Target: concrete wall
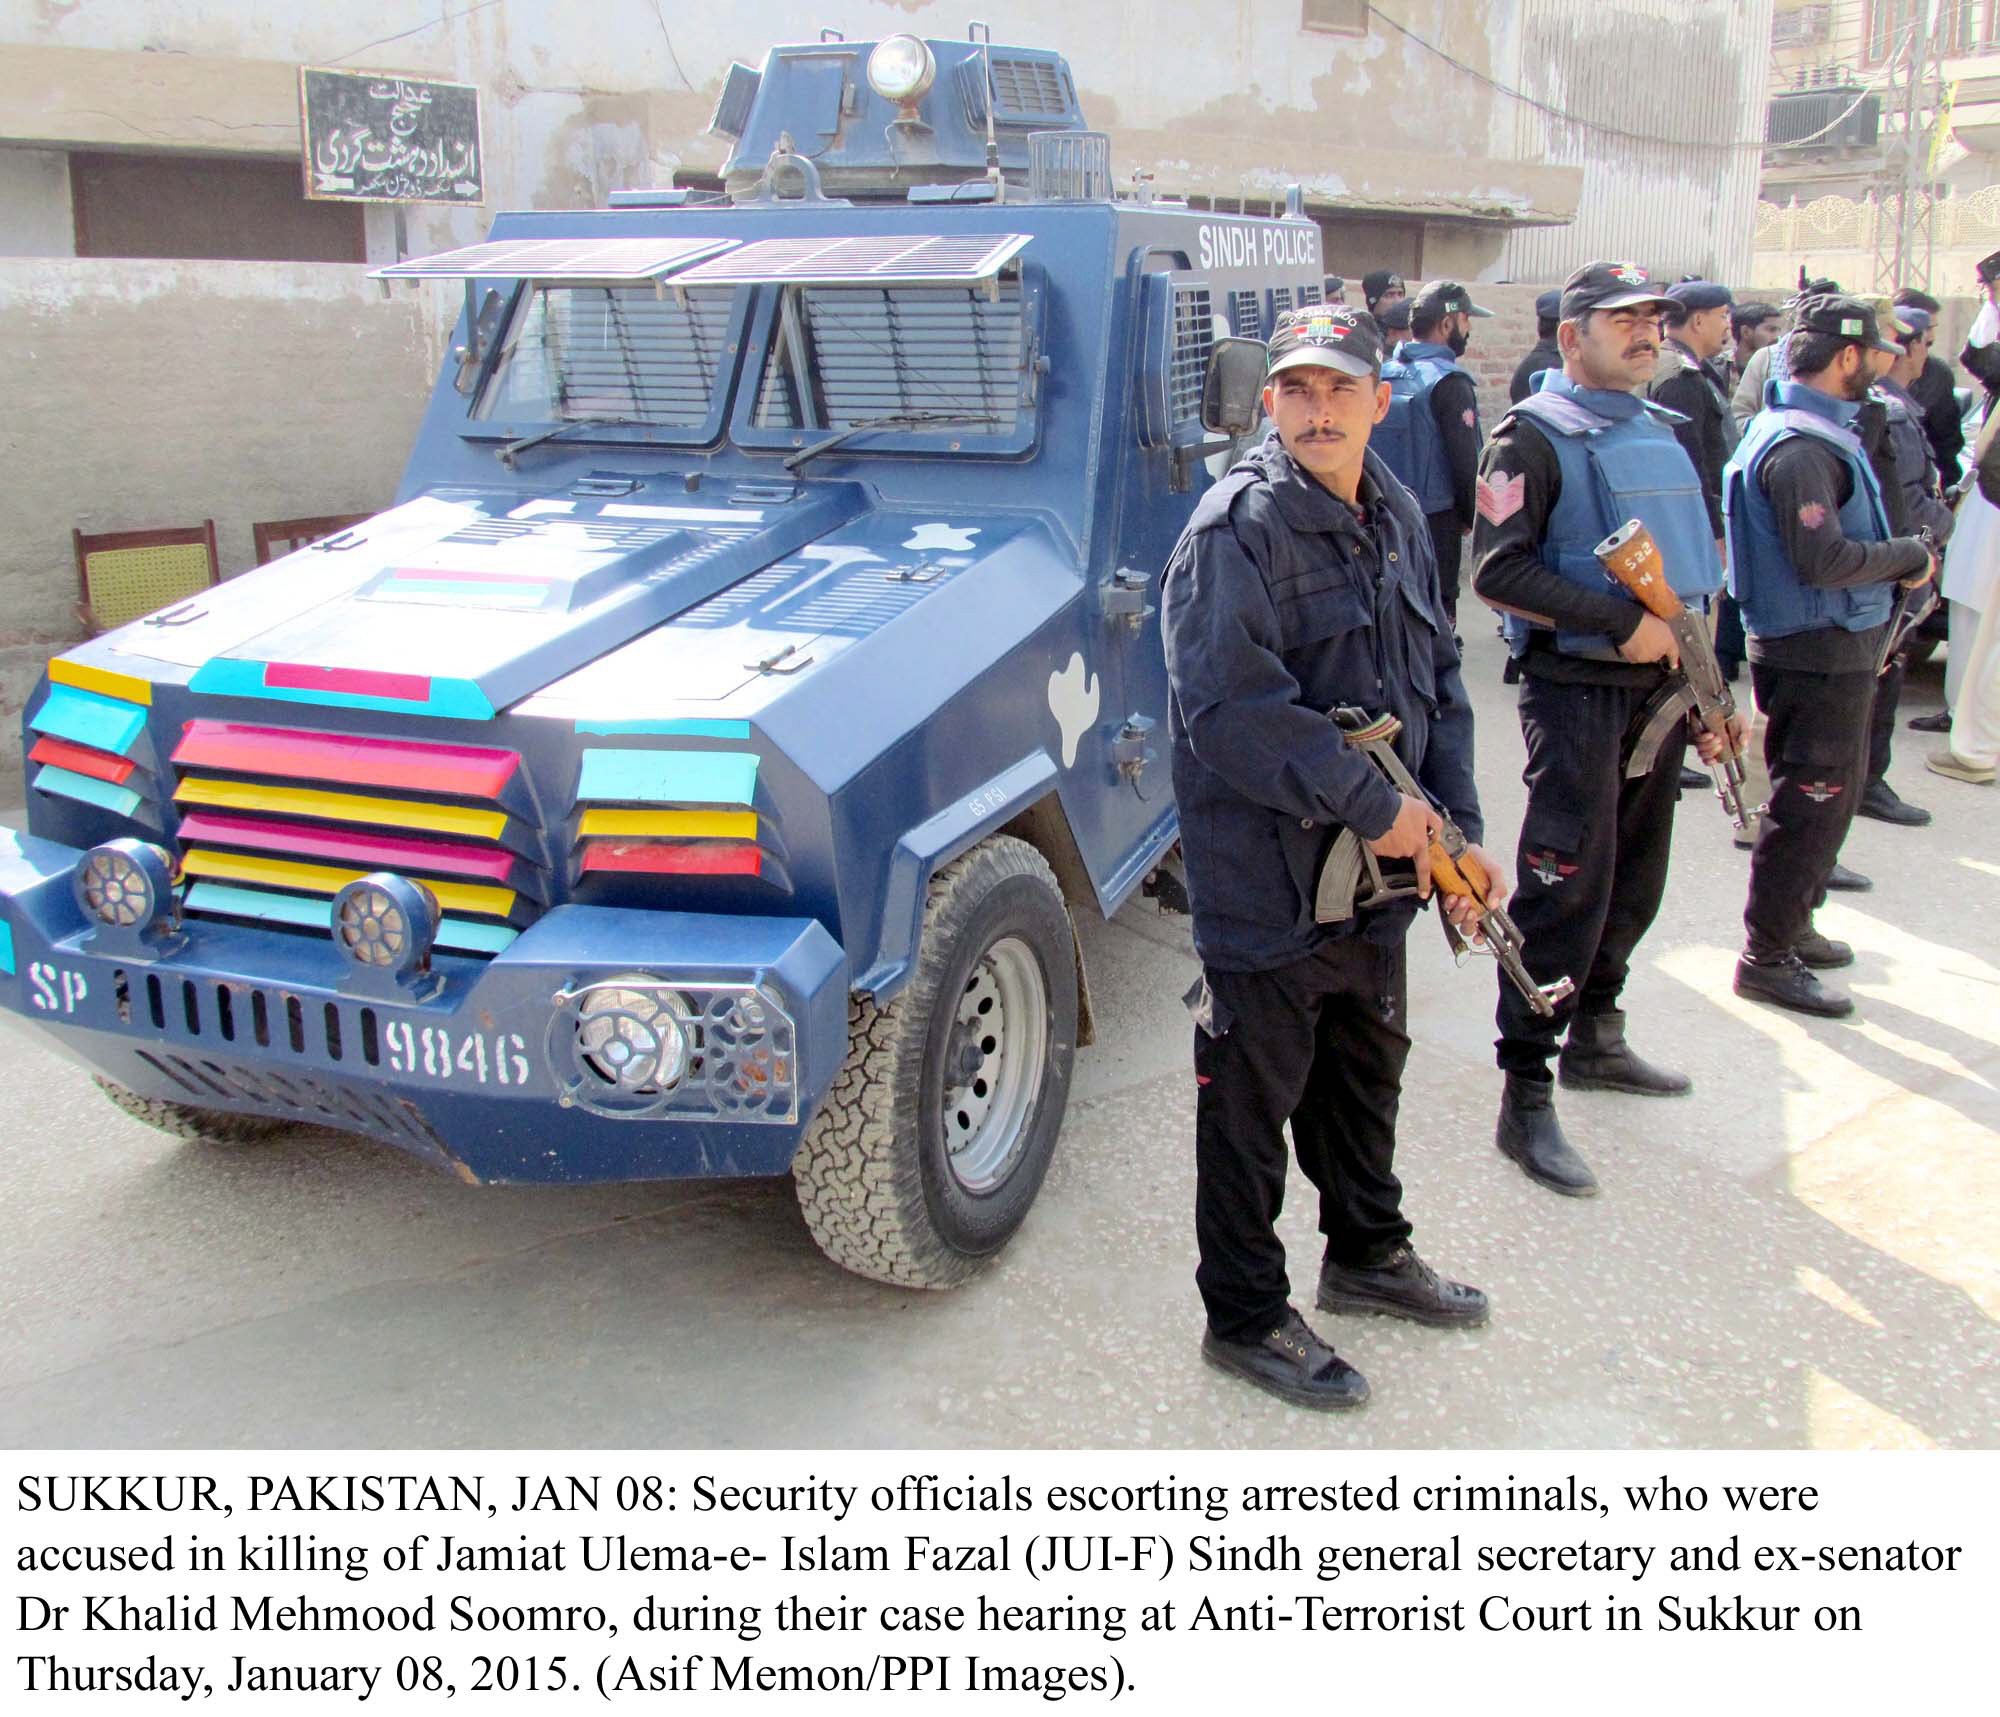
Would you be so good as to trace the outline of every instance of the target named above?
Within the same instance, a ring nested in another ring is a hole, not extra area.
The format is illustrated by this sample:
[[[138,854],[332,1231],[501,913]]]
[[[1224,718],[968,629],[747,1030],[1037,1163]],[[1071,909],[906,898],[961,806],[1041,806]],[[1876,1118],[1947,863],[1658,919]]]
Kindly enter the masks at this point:
[[[0,762],[18,763],[20,704],[47,656],[80,635],[71,534],[216,522],[222,571],[235,573],[255,563],[251,527],[255,521],[377,509],[391,500],[443,352],[439,295],[401,292],[387,301],[357,268],[334,265],[11,259],[0,261],[0,374],[8,377],[7,410],[0,414],[0,468],[7,476],[9,527],[0,534],[0,589],[6,593],[4,629],[0,629]]]

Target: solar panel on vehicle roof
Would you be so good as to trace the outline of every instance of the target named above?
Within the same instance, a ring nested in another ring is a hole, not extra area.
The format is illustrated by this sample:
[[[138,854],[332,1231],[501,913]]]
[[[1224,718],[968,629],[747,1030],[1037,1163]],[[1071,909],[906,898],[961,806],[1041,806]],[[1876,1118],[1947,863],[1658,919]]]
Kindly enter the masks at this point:
[[[771,239],[747,243],[724,255],[704,260],[676,278],[686,285],[851,282],[933,284],[976,282],[991,277],[1029,242],[1029,234],[971,234],[957,236],[904,234],[863,237]]]
[[[730,249],[733,240],[688,235],[673,237],[582,239],[538,239],[488,242],[371,270],[371,277],[394,279],[455,279],[464,278],[649,279],[685,264]]]

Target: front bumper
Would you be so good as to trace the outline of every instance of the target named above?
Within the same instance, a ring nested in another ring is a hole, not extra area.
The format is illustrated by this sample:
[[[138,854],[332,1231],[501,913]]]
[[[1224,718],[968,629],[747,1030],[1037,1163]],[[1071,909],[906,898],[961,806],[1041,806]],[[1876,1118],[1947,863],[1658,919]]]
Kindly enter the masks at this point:
[[[95,931],[71,891],[78,848],[0,830],[0,1004],[48,1031],[71,1058],[145,1097],[353,1131],[387,1142],[475,1182],[572,1182],[781,1174],[846,1054],[848,970],[844,952],[817,920],[659,912],[566,905],[552,909],[493,960],[436,956],[434,992],[419,999],[343,987],[352,970],[327,939],[192,920],[171,954],[94,951]],[[576,1044],[581,995],[635,973],[712,1010],[690,1076],[668,1095],[632,1097],[596,1080]]]

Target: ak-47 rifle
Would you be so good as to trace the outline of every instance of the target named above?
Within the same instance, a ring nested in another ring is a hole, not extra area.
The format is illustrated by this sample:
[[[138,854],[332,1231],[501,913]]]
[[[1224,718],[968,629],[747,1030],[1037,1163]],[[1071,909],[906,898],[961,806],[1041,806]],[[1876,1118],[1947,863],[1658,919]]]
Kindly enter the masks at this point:
[[[1433,889],[1443,895],[1470,899],[1479,907],[1478,935],[1514,984],[1539,1014],[1552,1018],[1557,1003],[1574,993],[1573,981],[1565,976],[1546,986],[1537,985],[1523,963],[1523,937],[1509,915],[1490,898],[1490,882],[1461,829],[1410,772],[1392,745],[1403,724],[1390,713],[1374,718],[1359,708],[1344,705],[1331,712],[1348,746],[1364,754],[1400,793],[1430,805],[1442,821],[1428,848]],[[1417,896],[1416,883],[1386,879],[1377,856],[1353,829],[1343,829],[1323,865],[1316,889],[1315,916],[1319,923],[1345,922],[1357,909]],[[1441,905],[1439,916],[1454,956],[1463,961],[1470,946]]]
[[[1875,664],[1875,675],[1880,678],[1911,636],[1936,610],[1939,600],[1937,579],[1934,573],[1913,586],[1906,583],[1898,587],[1893,608]],[[1938,559],[1938,546],[1931,528],[1924,525],[1915,533],[1931,554],[1934,562]]]
[[[1718,795],[1739,830],[1750,828],[1750,814],[1744,798],[1745,774],[1739,749],[1727,726],[1737,707],[1715,656],[1705,617],[1688,609],[1669,584],[1658,547],[1643,522],[1634,518],[1596,546],[1595,554],[1612,578],[1651,614],[1666,623],[1675,636],[1681,665],[1645,708],[1624,769],[1628,778],[1648,775],[1669,732],[1687,715],[1725,747],[1719,761],[1711,766]]]

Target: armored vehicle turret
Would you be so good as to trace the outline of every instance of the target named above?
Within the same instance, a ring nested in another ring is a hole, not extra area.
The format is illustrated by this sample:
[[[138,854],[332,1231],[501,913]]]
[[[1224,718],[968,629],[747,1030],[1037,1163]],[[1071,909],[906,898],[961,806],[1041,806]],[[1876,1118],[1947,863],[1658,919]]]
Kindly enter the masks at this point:
[[[936,1287],[962,1280],[1018,1229],[1048,1168],[1091,1010],[1075,915],[1114,913],[1174,846],[1156,585],[1194,500],[1253,416],[1259,337],[1275,314],[1321,294],[1319,231],[1299,214],[1252,219],[1112,196],[1105,139],[1083,129],[1066,63],[1046,52],[908,38],[781,48],[727,85],[717,122],[739,139],[723,195],[621,193],[609,209],[501,214],[484,244],[379,271],[463,290],[465,306],[394,507],[358,526],[65,653],[28,702],[30,831],[0,848],[0,1001],[52,1032],[127,1109],[176,1132],[246,1139],[305,1122],[382,1139],[475,1183],[793,1174],[814,1237],[840,1263],[889,1282]]]

